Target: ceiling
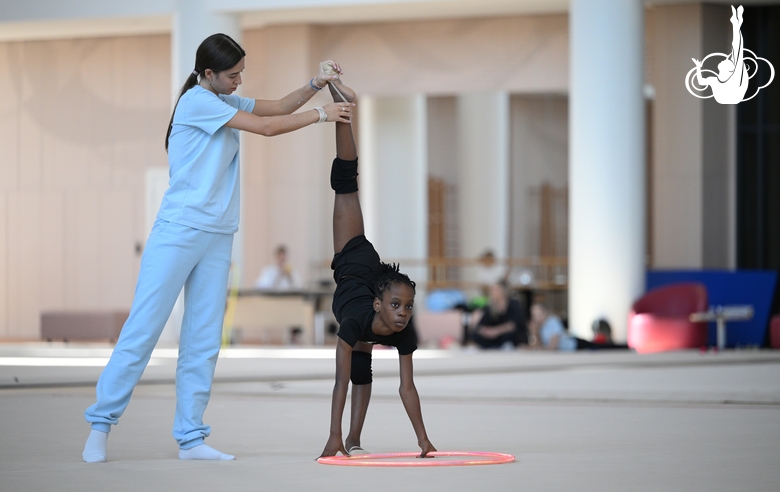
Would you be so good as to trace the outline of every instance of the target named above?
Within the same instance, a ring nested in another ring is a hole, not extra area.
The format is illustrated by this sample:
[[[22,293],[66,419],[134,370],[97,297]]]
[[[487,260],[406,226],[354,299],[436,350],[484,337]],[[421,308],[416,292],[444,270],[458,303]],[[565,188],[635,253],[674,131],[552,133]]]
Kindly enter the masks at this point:
[[[208,4],[213,1],[215,11],[238,14],[242,28],[255,28],[272,25],[291,24],[333,24],[485,17],[513,15],[538,15],[567,13],[570,0],[301,0],[199,0]],[[61,3],[54,0],[0,0],[0,41],[14,41],[170,33],[176,0],[138,0],[134,2],[99,2],[84,0]],[[645,0],[647,6],[681,3],[691,3],[691,0]],[[750,4],[779,4],[778,0],[753,0]],[[708,0],[708,3],[731,4],[730,0]]]

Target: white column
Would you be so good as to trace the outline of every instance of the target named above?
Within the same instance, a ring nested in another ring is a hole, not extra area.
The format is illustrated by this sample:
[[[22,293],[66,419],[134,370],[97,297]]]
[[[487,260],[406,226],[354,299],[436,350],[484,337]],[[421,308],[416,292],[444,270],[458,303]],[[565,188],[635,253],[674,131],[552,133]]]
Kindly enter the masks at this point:
[[[184,82],[194,68],[197,48],[204,39],[212,34],[221,32],[230,36],[241,44],[241,32],[238,15],[216,13],[212,10],[215,3],[209,0],[177,0],[173,22],[171,38],[172,86],[172,101],[174,105]]]
[[[458,133],[457,140],[458,168],[458,203],[460,256],[474,259],[487,249],[491,249],[498,259],[506,259],[508,252],[509,216],[510,209],[509,196],[510,175],[509,170],[509,95],[505,92],[488,92],[459,96],[457,102]],[[474,271],[465,271],[464,278],[475,282]]]
[[[570,332],[582,338],[591,339],[591,324],[597,317],[604,317],[611,323],[615,340],[624,340],[627,316],[633,301],[644,289],[645,178],[644,173],[643,49],[643,6],[641,0],[572,0],[570,10],[571,87],[570,92],[570,214],[569,318]]]
[[[382,260],[413,260],[416,266],[401,264],[401,270],[418,283],[418,294],[422,293],[427,279],[427,269],[423,266],[427,256],[427,120],[425,95],[416,95],[405,97],[375,98],[363,95],[360,100],[359,129],[360,160],[359,169],[360,200],[363,211],[366,236],[374,244]]]

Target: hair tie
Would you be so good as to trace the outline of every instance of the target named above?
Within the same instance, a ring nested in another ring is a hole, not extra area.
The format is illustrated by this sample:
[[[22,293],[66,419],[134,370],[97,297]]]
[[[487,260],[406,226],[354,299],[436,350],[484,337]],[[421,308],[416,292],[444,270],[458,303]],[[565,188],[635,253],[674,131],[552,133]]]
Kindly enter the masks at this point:
[[[195,68],[192,72],[192,76],[193,75],[197,76],[198,74],[198,72]]]

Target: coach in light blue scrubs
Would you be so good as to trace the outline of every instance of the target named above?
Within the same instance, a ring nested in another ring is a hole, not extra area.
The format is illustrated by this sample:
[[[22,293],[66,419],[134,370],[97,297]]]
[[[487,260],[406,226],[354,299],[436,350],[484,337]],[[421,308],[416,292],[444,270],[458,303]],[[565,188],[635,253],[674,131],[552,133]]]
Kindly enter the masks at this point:
[[[201,420],[210,397],[212,381],[220,346],[233,238],[239,223],[239,129],[268,136],[294,131],[314,123],[328,121],[348,121],[352,108],[343,103],[298,113],[293,112],[338,75],[328,76],[321,72],[303,87],[276,101],[255,100],[232,95],[241,83],[245,52],[233,39],[223,34],[215,34],[203,41],[197,51],[195,68],[185,83],[173,114],[166,139],[170,169],[170,182],[144,252],[132,308],[110,359],[98,382],[96,390],[97,401],[84,412],[92,429],[83,452],[85,462],[105,462],[108,432],[126,410],[133,390],[142,374],[183,286],[185,309],[182,323],[176,379],[176,406],[173,434],[179,445],[179,459],[231,460],[235,457],[205,445],[211,429]]]

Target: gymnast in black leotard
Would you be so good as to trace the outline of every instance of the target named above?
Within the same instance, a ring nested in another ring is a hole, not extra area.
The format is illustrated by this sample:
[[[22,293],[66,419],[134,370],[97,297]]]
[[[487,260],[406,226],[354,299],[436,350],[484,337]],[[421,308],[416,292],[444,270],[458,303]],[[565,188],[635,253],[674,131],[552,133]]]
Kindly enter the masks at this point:
[[[321,456],[332,456],[340,452],[345,455],[366,453],[361,447],[360,437],[371,394],[372,379],[371,364],[371,352],[375,343],[393,346],[398,349],[400,365],[400,395],[417,437],[422,457],[436,450],[428,438],[423,421],[419,398],[413,379],[412,356],[417,347],[416,335],[410,323],[415,295],[415,284],[393,264],[382,263],[372,244],[365,238],[362,213],[357,192],[357,151],[350,123],[336,123],[337,156],[334,160],[331,172],[331,185],[335,192],[333,223],[334,255],[332,266],[337,286],[334,296],[333,311],[340,324],[336,352],[336,378],[332,401],[330,435]],[[351,418],[349,434],[342,440],[341,422],[350,380],[352,384]],[[330,85],[334,100],[341,102],[343,97],[352,104],[356,94],[339,80],[334,80]]]

